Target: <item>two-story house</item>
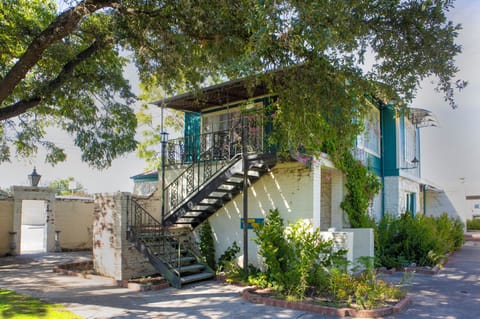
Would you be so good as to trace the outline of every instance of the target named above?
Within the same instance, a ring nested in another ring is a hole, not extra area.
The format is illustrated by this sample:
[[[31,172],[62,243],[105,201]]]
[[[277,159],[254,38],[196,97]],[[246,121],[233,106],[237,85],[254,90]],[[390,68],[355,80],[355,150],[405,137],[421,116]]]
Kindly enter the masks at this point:
[[[327,153],[315,157],[295,151],[290,159],[279,160],[275,153],[275,145],[270,144],[268,137],[272,130],[271,114],[268,107],[276,98],[262,84],[248,90],[244,81],[236,80],[205,88],[199,93],[188,93],[168,98],[154,103],[160,107],[184,112],[184,137],[163,141],[164,162],[159,171],[134,176],[136,195],[161,203],[149,214],[166,226],[192,230],[194,234],[198,226],[208,219],[214,233],[217,258],[235,241],[243,243],[245,224],[249,229],[262,222],[270,209],[278,209],[285,221],[294,222],[300,219],[307,220],[325,232],[325,237],[332,236],[349,250],[349,260],[364,255],[373,256],[373,232],[369,229],[351,229],[345,215],[340,206],[345,194],[343,173],[334,166]],[[399,214],[407,212],[414,214],[424,212],[426,184],[420,177],[420,128],[436,124],[431,112],[419,109],[399,111],[389,104],[376,105],[372,103],[370,116],[366,117],[365,132],[357,138],[355,156],[373,171],[381,181],[383,186],[380,192],[372,202],[370,213],[378,219],[385,213]],[[248,261],[256,265],[260,264],[256,246],[251,239],[255,235],[249,230]],[[244,217],[248,217],[248,223],[244,223]]]

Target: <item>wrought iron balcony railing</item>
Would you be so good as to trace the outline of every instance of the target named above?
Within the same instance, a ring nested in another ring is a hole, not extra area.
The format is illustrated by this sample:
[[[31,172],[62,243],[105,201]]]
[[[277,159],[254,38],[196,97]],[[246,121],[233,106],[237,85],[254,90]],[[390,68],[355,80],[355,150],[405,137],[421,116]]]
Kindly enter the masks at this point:
[[[220,131],[205,133],[198,135],[192,135],[168,141],[166,145],[166,166],[177,165],[190,164],[197,161],[204,161],[205,159],[222,160],[228,160],[234,157],[238,154],[242,152],[242,133],[237,129],[224,130]],[[261,134],[256,133],[254,128],[247,128],[247,146],[248,152],[261,152],[263,147],[263,143]]]

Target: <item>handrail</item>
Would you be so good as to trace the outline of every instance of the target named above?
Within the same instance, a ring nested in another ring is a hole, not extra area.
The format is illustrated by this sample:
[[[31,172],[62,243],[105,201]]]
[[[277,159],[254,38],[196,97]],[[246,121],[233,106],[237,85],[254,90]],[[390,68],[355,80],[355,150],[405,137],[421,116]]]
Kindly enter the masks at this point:
[[[180,288],[181,284],[182,252],[186,251],[198,261],[202,260],[194,246],[190,240],[182,242],[179,237],[174,235],[136,201],[132,198],[129,198],[127,208],[127,238],[136,244],[146,255],[152,264],[160,268],[163,276],[175,287]],[[207,270],[213,273],[213,270],[208,265],[204,264]]]
[[[159,247],[158,251],[164,257],[160,258],[166,263],[170,265],[172,269],[178,274],[175,275],[180,276],[179,272],[175,271],[174,268],[181,269],[180,258],[173,258],[173,256],[179,256],[182,248],[182,244],[180,240],[169,232],[166,228],[162,227],[161,223],[155,218],[138,203],[134,199],[130,199],[127,211],[127,228],[129,239],[138,238],[138,234],[149,234],[150,237],[143,236],[141,240],[145,245],[147,250],[150,250],[153,243]],[[173,255],[175,245],[177,248]]]
[[[193,163],[186,169],[171,183],[165,188],[165,212],[167,212],[164,217],[166,219],[172,214],[174,210],[182,205],[190,196],[194,194],[215,177],[220,172],[234,165],[241,156],[241,152],[229,161],[223,161],[207,160],[200,162]],[[196,170],[198,174],[194,174]]]

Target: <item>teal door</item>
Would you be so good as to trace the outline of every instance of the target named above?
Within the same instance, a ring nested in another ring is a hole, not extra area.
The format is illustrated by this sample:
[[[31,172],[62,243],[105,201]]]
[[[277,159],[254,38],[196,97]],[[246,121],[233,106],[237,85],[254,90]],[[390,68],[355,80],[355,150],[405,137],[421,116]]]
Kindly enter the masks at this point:
[[[416,193],[410,193],[406,195],[406,210],[411,213],[412,217],[415,217],[416,209]]]

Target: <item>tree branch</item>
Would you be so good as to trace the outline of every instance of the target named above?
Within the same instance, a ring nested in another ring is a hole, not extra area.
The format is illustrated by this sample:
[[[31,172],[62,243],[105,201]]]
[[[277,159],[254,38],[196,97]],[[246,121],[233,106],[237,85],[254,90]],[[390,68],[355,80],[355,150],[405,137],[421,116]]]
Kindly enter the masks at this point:
[[[75,58],[64,65],[60,73],[51,81],[45,86],[47,92],[51,92],[58,88],[66,82],[73,73],[76,66],[89,58],[103,46],[106,44],[103,41],[96,40],[87,48],[77,54]],[[0,109],[0,121],[15,117],[35,107],[43,101],[45,97],[38,94],[30,98],[21,100],[15,103]]]
[[[115,1],[111,0],[86,0],[60,14],[46,29],[41,32],[39,36],[34,39],[25,52],[0,82],[0,105],[4,100],[8,98],[18,84],[26,75],[30,70],[41,58],[44,51],[54,43],[69,35],[74,31],[81,19],[85,16],[103,8],[110,6]]]

